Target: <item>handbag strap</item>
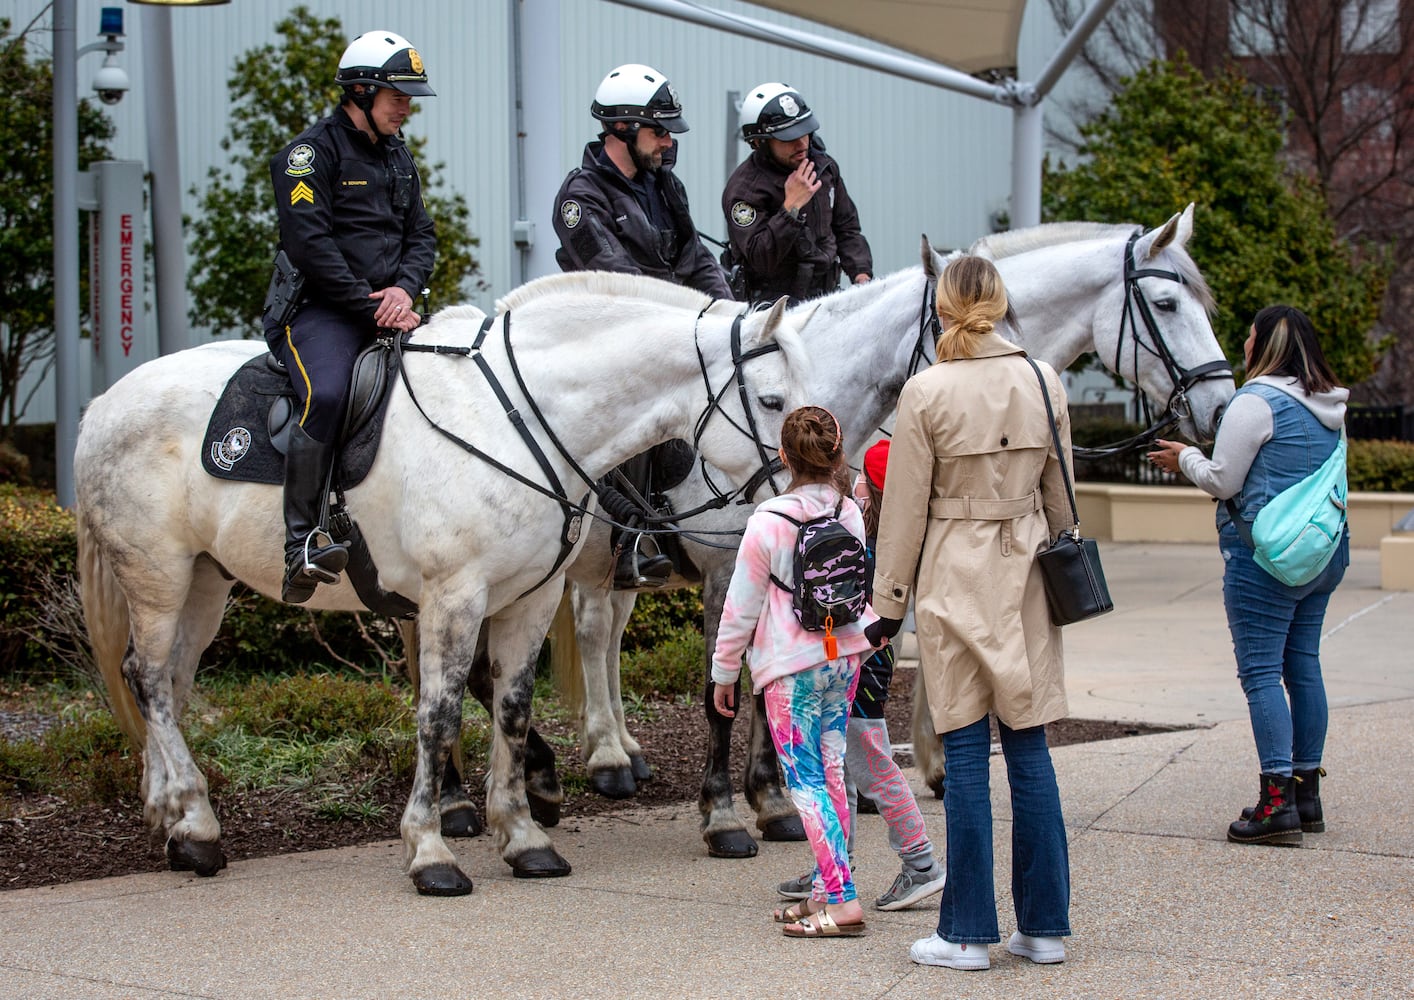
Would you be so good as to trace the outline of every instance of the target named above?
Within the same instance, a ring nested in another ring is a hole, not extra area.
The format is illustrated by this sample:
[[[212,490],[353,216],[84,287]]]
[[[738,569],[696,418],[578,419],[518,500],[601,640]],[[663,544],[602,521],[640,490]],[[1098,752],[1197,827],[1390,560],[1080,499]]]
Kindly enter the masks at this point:
[[[1072,483],[1061,444],[1050,397],[1041,370],[1034,360],[1028,356],[1024,357],[1032,368],[1039,382],[1046,409],[1048,421],[1059,464],[1062,473],[1075,527],[1078,532],[1079,524],[1078,512]]]

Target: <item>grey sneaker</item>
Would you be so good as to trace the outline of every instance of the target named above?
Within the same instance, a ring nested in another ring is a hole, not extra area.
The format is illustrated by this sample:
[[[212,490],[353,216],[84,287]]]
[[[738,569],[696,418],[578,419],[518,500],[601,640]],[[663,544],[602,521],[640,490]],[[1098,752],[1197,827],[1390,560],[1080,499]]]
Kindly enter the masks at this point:
[[[876,899],[875,907],[882,911],[891,911],[903,909],[921,900],[938,893],[944,888],[946,877],[943,867],[935,860],[930,868],[925,871],[919,871],[907,866],[901,871],[888,891]]]
[[[784,881],[778,885],[778,894],[784,898],[794,900],[804,900],[810,898],[813,887],[814,871],[812,869],[797,877]]]

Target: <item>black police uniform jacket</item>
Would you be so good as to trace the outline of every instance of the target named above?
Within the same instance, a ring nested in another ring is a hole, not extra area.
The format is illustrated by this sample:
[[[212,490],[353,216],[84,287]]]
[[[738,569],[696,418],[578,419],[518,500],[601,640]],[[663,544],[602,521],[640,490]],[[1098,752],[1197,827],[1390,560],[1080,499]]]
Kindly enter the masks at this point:
[[[429,278],[435,259],[435,225],[425,210],[416,165],[402,138],[387,135],[376,145],[341,109],[318,121],[273,157],[270,163],[278,216],[281,247],[305,278],[305,297],[341,310],[372,323],[380,301],[368,298],[371,292],[396,285],[415,299]]]
[[[586,145],[581,166],[569,173],[556,196],[554,226],[561,245],[555,256],[562,271],[600,270],[644,274],[694,288],[716,298],[732,299],[723,270],[701,242],[690,216],[685,188],[671,170],[676,158],[676,143],[664,155],[662,167],[656,171],[657,188],[666,204],[668,226],[662,230],[652,224],[623,174],[602,154],[602,140]]]
[[[800,298],[833,290],[838,284],[834,267],[837,257],[848,282],[861,273],[873,276],[871,250],[861,231],[857,209],[846,189],[837,164],[826,152],[812,144],[809,153],[820,187],[795,219],[783,211],[785,182],[792,170],[777,163],[763,144],[732,172],[721,198],[733,257],[745,267],[753,299],[773,299],[783,295]]]

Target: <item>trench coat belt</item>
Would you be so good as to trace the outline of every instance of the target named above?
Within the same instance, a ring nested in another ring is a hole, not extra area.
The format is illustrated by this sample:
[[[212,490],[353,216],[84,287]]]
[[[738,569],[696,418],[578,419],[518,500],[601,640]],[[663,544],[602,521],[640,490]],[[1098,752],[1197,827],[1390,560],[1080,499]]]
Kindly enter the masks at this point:
[[[1041,492],[1039,488],[1025,497],[1010,499],[993,499],[937,497],[930,500],[929,509],[930,518],[998,521],[1009,520],[1043,509]]]

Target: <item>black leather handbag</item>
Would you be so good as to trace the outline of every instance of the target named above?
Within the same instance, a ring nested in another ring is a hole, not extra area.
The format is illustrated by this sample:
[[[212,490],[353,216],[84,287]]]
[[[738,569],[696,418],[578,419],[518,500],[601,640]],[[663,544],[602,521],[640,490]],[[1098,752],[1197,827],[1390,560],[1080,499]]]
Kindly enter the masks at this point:
[[[1053,624],[1062,626],[1082,621],[1112,611],[1114,607],[1105,578],[1096,541],[1081,536],[1075,498],[1048,391],[1039,367],[1028,357],[1040,384],[1053,440],[1071,508],[1074,527],[1061,532],[1056,541],[1037,555]]]

